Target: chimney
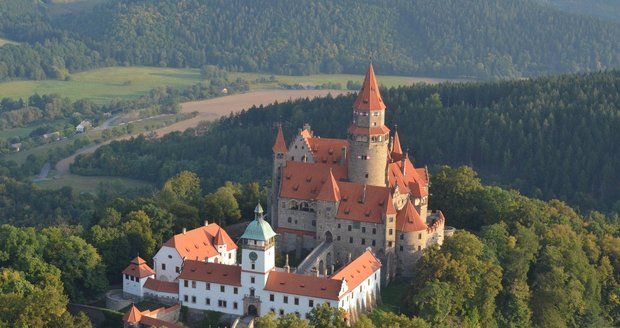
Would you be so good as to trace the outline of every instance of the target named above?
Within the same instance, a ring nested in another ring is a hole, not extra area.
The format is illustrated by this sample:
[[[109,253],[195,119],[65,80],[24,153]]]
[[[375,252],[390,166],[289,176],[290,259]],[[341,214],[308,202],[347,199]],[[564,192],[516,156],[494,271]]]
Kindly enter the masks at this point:
[[[390,147],[389,145],[390,152],[393,152],[394,150],[394,143],[393,141],[394,139],[392,135],[390,138]]]
[[[347,152],[347,151],[346,147],[342,147],[341,152],[341,154],[340,165],[344,166],[346,162]]]
[[[308,123],[304,123],[303,128],[304,130],[308,130],[308,131],[312,137],[312,135],[313,135],[310,124]]]
[[[335,266],[332,264],[330,267],[330,271],[331,269],[330,273],[333,274],[334,274],[335,270]]]
[[[208,226],[209,225],[209,221],[207,220],[204,221],[204,226]]]
[[[182,230],[182,234],[184,234],[185,235],[187,231],[186,228],[183,228]]]
[[[324,269],[324,276],[328,276],[328,269],[326,266]]]
[[[366,194],[366,190],[367,186],[365,183],[363,186],[363,192],[361,197],[359,201],[362,204],[366,203],[365,202]]]
[[[350,253],[348,253],[348,258],[347,263],[353,262],[352,261],[352,254]]]
[[[285,254],[285,264],[284,268],[287,273],[290,273],[289,259],[289,255],[287,254]]]
[[[319,270],[315,268],[314,270],[317,278],[318,276],[319,278],[320,274]]]

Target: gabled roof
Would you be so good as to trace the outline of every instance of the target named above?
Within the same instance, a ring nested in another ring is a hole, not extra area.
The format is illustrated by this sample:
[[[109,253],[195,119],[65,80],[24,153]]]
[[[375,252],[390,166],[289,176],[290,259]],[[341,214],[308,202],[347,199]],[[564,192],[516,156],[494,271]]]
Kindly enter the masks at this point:
[[[372,63],[370,63],[367,72],[361,89],[358,94],[353,106],[354,109],[367,111],[374,110],[385,110],[386,106],[383,102],[379,89],[375,75],[374,70]]]
[[[411,193],[415,198],[420,198],[428,195],[427,186],[428,185],[426,169],[424,168],[415,168],[409,159],[407,157],[404,162],[405,168],[405,173],[403,176],[402,169],[403,161],[399,160],[388,164],[388,178],[389,186],[392,187],[398,186],[400,193]]]
[[[282,173],[280,193],[280,197],[287,198],[307,200],[311,200],[316,199],[321,191],[323,184],[327,182],[330,168],[331,168],[335,179],[339,180],[347,177],[347,166],[343,165],[316,163],[310,163],[291,161],[287,161]]]
[[[228,250],[237,249],[237,246],[227,233],[218,225],[212,222],[211,224],[204,226],[182,233],[175,235],[166,242],[164,246],[172,247],[176,249],[180,256],[189,259],[197,259],[202,260],[219,255],[215,246],[217,234],[220,230],[222,235],[221,237],[226,245]]]
[[[128,267],[126,267],[122,273],[135,277],[140,278],[149,277],[147,276],[155,275],[155,273],[148,265],[145,260],[144,260],[138,256],[131,261]]]
[[[178,294],[178,282],[170,282],[161,280],[157,280],[152,278],[148,278],[144,284],[144,288],[157,292],[169,293],[174,294]]]
[[[225,245],[226,243],[225,244],[224,234],[224,230],[220,228],[217,233],[215,237],[215,243],[213,243],[217,246],[218,245]]]
[[[405,232],[422,231],[428,228],[426,224],[422,219],[413,204],[408,200],[404,207],[398,212],[396,219],[396,229],[399,231]]]
[[[371,135],[384,135],[389,133],[391,131],[386,126],[376,127],[361,127],[353,125],[348,129],[348,134],[353,134],[360,135],[358,134]]]
[[[340,139],[322,138],[310,137],[312,138],[307,138],[307,142],[315,163],[333,164],[337,164],[341,162],[342,158],[342,148],[349,149],[349,144],[348,140]]]
[[[370,250],[366,250],[364,253],[348,264],[335,273],[331,278],[337,280],[341,280],[344,278],[347,284],[349,292],[358,287],[359,285],[376,271],[382,267],[381,263]]]
[[[134,324],[139,323],[142,316],[141,312],[138,309],[135,305],[132,305],[129,311],[123,317],[123,321],[129,324]]]
[[[325,277],[318,277],[311,275],[307,275],[278,271],[270,271],[264,290],[296,295],[313,297],[334,300],[338,300],[339,293],[341,288],[341,282],[338,280],[332,279]]]
[[[208,263],[201,261],[189,260],[184,263],[182,271],[178,278],[183,279],[201,281],[220,284],[236,286],[241,286],[241,267],[237,265],[229,265],[218,263]]]
[[[323,185],[320,192],[316,198],[318,200],[335,202],[340,200],[340,191],[336,180],[335,179],[331,167],[329,173],[327,180]]]
[[[281,125],[279,126],[278,127],[278,131],[276,139],[272,149],[274,153],[285,153],[287,152],[287,148],[285,140],[283,134]]]
[[[390,189],[386,187],[367,185],[349,182],[339,182],[338,184],[340,191],[341,199],[336,216],[336,218],[362,222],[379,223],[383,222],[382,216],[385,214],[395,213],[391,199]]]

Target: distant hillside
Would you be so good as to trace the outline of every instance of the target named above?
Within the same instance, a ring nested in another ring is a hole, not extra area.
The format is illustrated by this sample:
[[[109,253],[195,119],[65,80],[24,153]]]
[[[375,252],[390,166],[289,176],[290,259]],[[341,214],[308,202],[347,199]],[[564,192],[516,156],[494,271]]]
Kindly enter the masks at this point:
[[[407,87],[385,90],[381,93],[388,108],[387,117],[390,127],[397,123],[403,147],[410,147],[412,157],[417,165],[471,165],[481,172],[485,179],[520,190],[526,194],[545,199],[560,198],[584,209],[616,210],[620,214],[620,141],[620,72],[614,72],[541,78],[523,81],[452,84]],[[227,180],[245,182],[267,179],[271,166],[271,148],[275,135],[275,122],[284,122],[287,141],[306,122],[310,123],[317,134],[323,137],[345,137],[353,100],[352,96],[299,101],[252,109],[240,114],[225,118],[202,133],[187,131],[184,135],[172,134],[157,140],[137,139],[133,141],[116,142],[102,147],[93,154],[78,158],[72,170],[77,174],[126,176],[161,183],[181,170],[190,170],[199,174],[207,191],[216,188]]]
[[[539,0],[543,3],[545,3],[565,11],[580,14],[588,15],[611,21],[620,22],[620,1],[616,0]]]
[[[108,0],[95,7],[74,13],[48,15],[60,5],[43,5],[37,0],[6,0],[0,4],[0,36],[19,41],[28,41],[30,46],[3,48],[6,68],[0,67],[0,80],[14,77],[37,79],[59,76],[56,70],[66,68],[72,71],[108,65],[147,65],[181,67],[199,67],[207,63],[221,65],[233,70],[269,72],[283,74],[340,73],[360,73],[371,57],[388,74],[453,77],[474,77],[481,78],[530,76],[554,73],[597,70],[620,66],[620,42],[620,24],[567,13],[539,3],[535,0],[438,1],[382,0],[373,1],[331,0],[304,1],[180,0]],[[50,43],[37,48],[37,44]]]

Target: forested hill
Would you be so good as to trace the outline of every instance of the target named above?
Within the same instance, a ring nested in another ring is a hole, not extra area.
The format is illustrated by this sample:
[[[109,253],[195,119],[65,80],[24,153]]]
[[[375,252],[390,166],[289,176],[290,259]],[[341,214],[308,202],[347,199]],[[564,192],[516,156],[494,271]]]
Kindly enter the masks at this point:
[[[555,198],[566,200],[582,209],[620,210],[620,105],[620,71],[559,76],[517,81],[458,84],[424,85],[381,91],[388,108],[387,116],[390,126],[397,122],[402,144],[409,147],[416,165],[467,164],[476,168],[485,179],[518,189],[527,194],[546,199]],[[275,135],[275,122],[283,122],[287,140],[306,122],[310,122],[317,135],[325,137],[344,137],[351,117],[352,96],[283,103],[250,110],[224,119],[202,131],[188,131],[184,134],[172,134],[157,140],[136,139],[132,141],[114,142],[90,155],[79,157],[72,169],[75,173],[86,174],[127,176],[161,183],[181,170],[190,170],[199,173],[207,190],[212,190],[227,180],[246,182],[268,178],[271,166],[271,148]]]
[[[384,74],[487,78],[530,76],[550,73],[584,71],[620,67],[620,42],[620,24],[565,12],[534,0],[436,1],[384,0],[373,1],[333,0],[302,1],[180,0],[107,0],[98,6],[66,15],[47,15],[49,6],[34,0],[4,0],[0,7],[0,27],[0,37],[27,43],[0,47],[0,56],[5,59],[0,68],[0,79],[19,77],[38,79],[58,76],[58,69],[80,70],[103,65],[147,65],[185,67],[199,67],[206,64],[217,64],[234,70],[255,71],[289,74],[361,72],[371,55]]]

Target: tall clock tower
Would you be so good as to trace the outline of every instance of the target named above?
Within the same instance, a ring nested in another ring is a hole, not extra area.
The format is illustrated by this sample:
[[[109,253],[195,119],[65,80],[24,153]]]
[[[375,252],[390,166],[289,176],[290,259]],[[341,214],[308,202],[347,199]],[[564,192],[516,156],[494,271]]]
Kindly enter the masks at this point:
[[[261,289],[265,286],[268,274],[275,266],[275,238],[276,234],[270,225],[264,218],[264,212],[262,207],[259,203],[255,209],[255,219],[249,224],[244,233],[240,238],[242,245],[242,257],[241,261],[242,275],[242,286],[255,286],[256,289]]]

